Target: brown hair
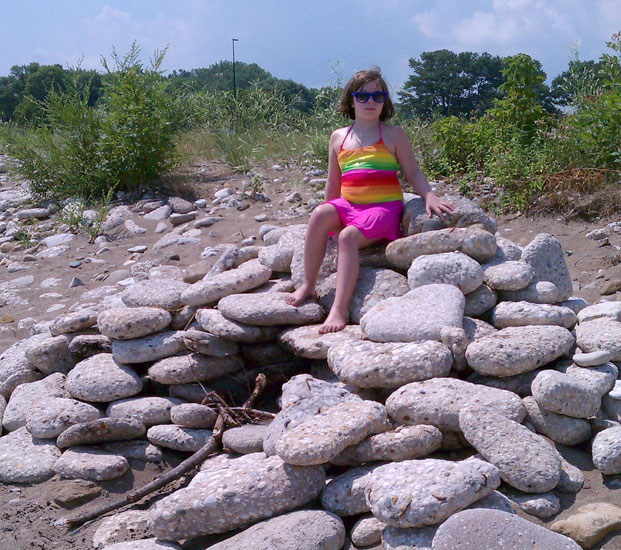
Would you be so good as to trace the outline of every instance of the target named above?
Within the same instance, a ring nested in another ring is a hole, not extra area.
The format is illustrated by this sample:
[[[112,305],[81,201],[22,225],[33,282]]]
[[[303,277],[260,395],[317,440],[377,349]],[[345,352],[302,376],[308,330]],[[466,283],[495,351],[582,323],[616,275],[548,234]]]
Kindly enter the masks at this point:
[[[379,80],[381,88],[387,94],[383,106],[382,111],[379,117],[381,121],[386,121],[394,115],[394,107],[390,98],[387,85],[381,75],[381,71],[377,66],[370,69],[356,72],[346,84],[342,91],[337,109],[345,118],[355,119],[355,113],[353,103],[352,92],[358,91],[366,84],[375,80]]]

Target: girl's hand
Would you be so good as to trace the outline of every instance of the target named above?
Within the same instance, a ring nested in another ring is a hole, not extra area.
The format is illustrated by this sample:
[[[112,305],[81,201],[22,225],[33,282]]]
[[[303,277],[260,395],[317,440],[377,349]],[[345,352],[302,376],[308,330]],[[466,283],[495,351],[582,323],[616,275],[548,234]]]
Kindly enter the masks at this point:
[[[427,215],[431,218],[435,212],[442,221],[444,213],[451,214],[454,210],[454,206],[451,204],[437,197],[433,192],[429,192],[425,198],[426,211]]]

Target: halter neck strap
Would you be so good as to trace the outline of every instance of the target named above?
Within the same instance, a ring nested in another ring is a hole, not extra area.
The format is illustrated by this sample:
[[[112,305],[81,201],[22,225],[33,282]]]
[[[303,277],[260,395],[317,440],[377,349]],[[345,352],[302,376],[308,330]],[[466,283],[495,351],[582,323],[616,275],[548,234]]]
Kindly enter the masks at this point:
[[[354,124],[352,124],[349,128],[340,146],[340,149],[342,149],[345,142],[348,136],[352,129]]]

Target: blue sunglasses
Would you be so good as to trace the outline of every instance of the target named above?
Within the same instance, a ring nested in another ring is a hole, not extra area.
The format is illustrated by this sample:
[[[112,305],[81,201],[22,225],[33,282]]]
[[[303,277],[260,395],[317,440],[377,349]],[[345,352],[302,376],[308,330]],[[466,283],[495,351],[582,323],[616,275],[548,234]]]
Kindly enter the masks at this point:
[[[375,103],[383,103],[387,97],[387,93],[383,91],[367,92],[362,92],[358,91],[356,92],[352,92],[351,94],[355,99],[359,103],[366,103],[371,97]]]

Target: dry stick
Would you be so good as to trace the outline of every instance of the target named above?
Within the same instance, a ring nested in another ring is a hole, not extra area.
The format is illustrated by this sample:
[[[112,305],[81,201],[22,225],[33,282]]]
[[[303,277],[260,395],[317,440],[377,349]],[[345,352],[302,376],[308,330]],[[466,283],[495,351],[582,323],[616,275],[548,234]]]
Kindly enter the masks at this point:
[[[219,449],[225,424],[223,415],[219,413],[214,426],[212,438],[199,450],[168,473],[137,490],[130,492],[123,498],[76,517],[63,518],[56,523],[57,527],[68,527],[79,526],[100,516],[107,513],[137,502],[147,495],[159,489],[180,477],[200,464],[210,455]],[[258,398],[266,385],[267,381],[265,375],[261,374],[256,377],[254,390],[241,409],[251,411],[251,407]],[[223,408],[228,408],[225,403]]]

